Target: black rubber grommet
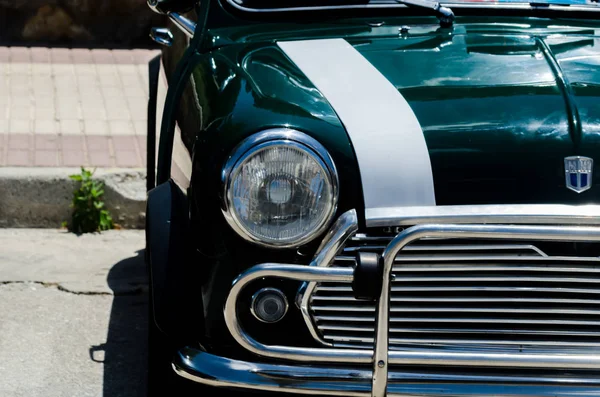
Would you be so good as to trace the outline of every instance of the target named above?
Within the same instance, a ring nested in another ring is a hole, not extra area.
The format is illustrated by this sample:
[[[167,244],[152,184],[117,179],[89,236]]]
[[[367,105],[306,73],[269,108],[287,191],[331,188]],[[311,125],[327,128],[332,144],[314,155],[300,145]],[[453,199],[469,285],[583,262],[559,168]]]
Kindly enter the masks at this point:
[[[383,262],[379,254],[368,252],[359,252],[356,258],[356,266],[354,270],[354,276],[352,284],[354,295],[356,299],[373,301],[377,299],[381,292],[383,277]]]

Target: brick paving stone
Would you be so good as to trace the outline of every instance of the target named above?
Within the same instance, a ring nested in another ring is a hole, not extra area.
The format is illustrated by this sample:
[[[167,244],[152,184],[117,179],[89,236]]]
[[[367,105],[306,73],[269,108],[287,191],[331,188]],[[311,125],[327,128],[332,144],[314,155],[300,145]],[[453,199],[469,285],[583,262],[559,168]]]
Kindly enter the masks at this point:
[[[29,48],[25,47],[10,47],[10,62],[13,63],[27,63],[31,62],[31,52]]]
[[[91,50],[87,49],[72,49],[70,54],[72,59],[75,64],[93,64],[94,60],[93,55]]]
[[[100,151],[104,152],[109,153],[109,136],[87,136],[86,138],[88,151],[90,152]]]
[[[99,74],[98,76],[98,80],[101,86],[106,87],[113,87],[120,88],[121,86],[118,75],[115,72],[114,76],[113,74],[105,73],[107,74]]]
[[[137,136],[142,138],[145,141],[147,134],[147,121],[145,120],[143,121],[135,121],[134,124],[135,132]]]
[[[145,151],[140,153],[141,161],[140,167],[146,167],[147,163],[147,156]]]
[[[28,166],[32,165],[31,154],[29,150],[9,150],[6,161],[6,166]]]
[[[90,76],[96,76],[97,74],[96,66],[92,63],[90,64],[79,64],[73,65],[74,67],[75,74],[80,77],[87,78]]]
[[[15,77],[19,76],[20,77],[27,77],[31,75],[31,63],[10,63],[5,66],[7,72],[10,76],[11,80]]]
[[[42,93],[34,95],[35,106],[38,107],[43,107],[54,108],[56,104],[56,100],[57,101],[55,97],[54,92],[51,93],[43,94]]]
[[[6,63],[10,61],[10,48],[8,47],[0,47],[0,62]]]
[[[20,149],[27,150],[31,148],[33,144],[33,135],[9,134],[8,137],[8,146],[9,150],[15,150]]]
[[[129,110],[131,115],[131,119],[135,121],[145,121],[147,118],[148,109],[148,105],[146,101],[142,100],[139,98],[128,98],[127,102]]]
[[[95,63],[98,64],[113,64],[115,63],[115,59],[113,58],[112,51],[103,49],[98,49],[94,51],[93,52],[93,58]]]
[[[13,96],[10,101],[10,107],[13,108],[24,108],[27,110],[26,114],[29,114],[31,109],[31,99],[29,95],[26,95],[22,96]]]
[[[104,120],[94,120],[84,119],[84,131],[86,135],[109,135],[109,128],[108,123]]]
[[[34,131],[33,129],[34,134],[57,134],[58,130],[57,123],[53,118],[49,119],[45,118],[40,118],[36,110],[36,118],[34,122]]]
[[[50,54],[50,50],[49,48],[39,47],[32,47],[31,50],[30,55],[31,53],[31,59],[33,63],[50,63],[51,59]]]
[[[88,165],[85,158],[85,153],[81,150],[62,150],[62,165],[68,167],[76,167]]]
[[[90,120],[94,121],[99,120],[104,120],[106,119],[106,115],[105,111],[103,107],[92,106],[88,106],[86,107],[82,107],[82,116],[85,121],[89,121]]]
[[[75,76],[75,73],[73,65],[69,64],[52,63],[51,68],[52,74],[55,76]]]
[[[145,153],[146,151],[147,144],[147,140],[146,136],[136,136],[137,143],[140,150],[140,153]]]
[[[110,120],[109,123],[110,132],[113,137],[120,135],[135,135],[135,130],[133,125],[131,121],[125,120]]]
[[[82,136],[64,135],[60,137],[61,148],[63,152],[68,151],[74,151],[83,153],[85,146],[85,138]]]
[[[57,135],[35,135],[35,150],[51,150],[56,151],[59,147],[59,140]]]
[[[83,130],[82,132],[81,124],[79,120],[67,120],[61,119],[60,122],[60,133],[62,134],[75,135],[83,135]]]
[[[46,121],[50,121],[55,122],[55,117],[56,115],[54,107],[38,107],[36,104],[35,113],[34,111],[36,122],[39,121],[41,122]]]
[[[28,101],[26,105],[21,104],[11,105],[9,109],[9,112],[11,120],[27,120],[32,119],[33,113],[32,115],[34,109],[31,107],[31,103]]]
[[[81,104],[83,107],[94,108],[100,108],[104,109],[105,105],[105,102],[103,96],[98,93],[93,94],[95,95],[81,95]]]
[[[117,167],[137,167],[135,166],[141,167],[142,165],[139,159],[136,151],[131,151],[119,150],[115,152],[115,159]]]
[[[72,62],[71,52],[69,49],[65,48],[52,48],[50,51],[51,60],[53,64],[71,64]]]
[[[49,77],[52,75],[53,71],[53,65],[51,64],[39,63],[33,63],[31,66],[31,73],[36,76],[45,76]]]
[[[89,165],[93,167],[112,167],[113,163],[111,158],[108,152],[104,151],[91,151],[88,153],[89,159]]]
[[[106,105],[107,119],[111,121],[126,121],[131,119],[129,111],[126,104],[120,106],[114,103],[108,102]]]
[[[14,119],[10,118],[9,128],[9,132],[12,134],[28,134],[32,132],[32,121],[30,120]]]
[[[136,145],[137,141],[135,136],[113,136],[112,141],[116,151],[136,151]]]
[[[59,165],[58,160],[58,152],[55,150],[36,150],[34,153],[34,159],[33,166],[55,167]]]
[[[119,87],[111,86],[102,86],[101,91],[105,99],[110,100],[114,99],[115,98],[121,98],[125,97],[125,93],[123,89]]]
[[[29,75],[12,75],[11,78],[10,89],[10,93],[12,97],[16,96],[25,95],[29,95],[31,85],[29,79]]]
[[[112,50],[112,55],[114,59],[117,64],[133,64],[135,60],[130,50]]]
[[[82,117],[80,108],[78,102],[70,100],[66,101],[63,99],[57,103],[56,113],[57,117],[62,121],[67,121],[80,120]]]

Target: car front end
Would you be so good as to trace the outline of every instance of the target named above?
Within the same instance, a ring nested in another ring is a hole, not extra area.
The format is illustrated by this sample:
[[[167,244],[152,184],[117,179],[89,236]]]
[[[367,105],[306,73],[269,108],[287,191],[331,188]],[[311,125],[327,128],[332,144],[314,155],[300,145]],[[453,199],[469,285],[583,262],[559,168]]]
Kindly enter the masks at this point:
[[[284,393],[341,396],[600,396],[600,208],[593,160],[600,156],[600,51],[600,25],[593,21],[513,16],[522,4],[498,3],[512,15],[501,18],[461,15],[461,4],[451,5],[457,15],[450,28],[431,16],[350,17],[341,21],[283,22],[207,28],[195,51],[190,51],[181,81],[191,90],[189,109],[202,109],[201,128],[193,124],[193,158],[186,203],[192,252],[186,265],[194,269],[183,299],[172,298],[180,330],[191,317],[203,316],[203,323],[176,345],[171,365],[178,376],[205,386]],[[220,5],[218,15],[238,18],[248,12],[272,12],[263,1],[232,1]],[[485,6],[469,2],[462,5],[468,14]],[[551,4],[540,12],[559,12]],[[394,7],[405,13],[405,5],[394,3]]]

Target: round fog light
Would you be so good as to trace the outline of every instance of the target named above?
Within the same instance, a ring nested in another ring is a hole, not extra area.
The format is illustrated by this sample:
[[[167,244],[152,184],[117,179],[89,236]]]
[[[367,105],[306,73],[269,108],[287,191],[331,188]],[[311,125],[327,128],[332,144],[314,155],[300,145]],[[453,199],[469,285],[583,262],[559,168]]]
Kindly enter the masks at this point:
[[[280,290],[273,288],[264,288],[255,293],[252,298],[251,309],[252,314],[261,322],[270,323],[275,323],[281,320],[287,312],[288,308],[288,304],[286,296]]]

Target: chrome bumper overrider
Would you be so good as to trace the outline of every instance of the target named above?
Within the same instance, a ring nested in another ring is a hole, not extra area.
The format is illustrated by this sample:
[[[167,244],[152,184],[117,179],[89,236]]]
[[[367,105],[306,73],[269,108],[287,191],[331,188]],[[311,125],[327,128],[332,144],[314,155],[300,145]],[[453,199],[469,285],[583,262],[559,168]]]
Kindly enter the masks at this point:
[[[389,243],[383,254],[383,284],[377,302],[374,345],[372,350],[328,347],[317,348],[265,345],[255,340],[241,328],[236,311],[238,294],[253,280],[268,277],[282,278],[306,282],[299,292],[298,301],[307,321],[306,293],[317,282],[353,283],[353,269],[325,267],[357,230],[356,212],[350,211],[341,216],[325,238],[310,266],[286,264],[263,264],[252,267],[237,278],[233,284],[225,306],[225,318],[229,331],[240,345],[259,356],[290,362],[294,365],[257,364],[226,359],[195,350],[183,349],[173,364],[176,372],[186,378],[208,385],[291,392],[306,394],[383,397],[387,395],[420,396],[461,396],[478,395],[513,396],[522,395],[583,396],[600,395],[600,379],[590,375],[585,379],[575,376],[551,379],[531,377],[519,379],[512,376],[507,383],[502,376],[451,375],[409,374],[389,367],[399,365],[424,365],[437,368],[468,367],[509,368],[584,370],[600,370],[600,356],[593,352],[589,354],[540,354],[522,353],[504,354],[479,352],[388,351],[390,283],[394,259],[403,247],[422,238],[463,238],[478,239],[579,242],[600,242],[600,226],[569,226],[573,224],[600,224],[600,206],[570,207],[562,205],[559,218],[552,213],[554,206],[548,206],[549,213],[544,216],[541,206],[535,206],[535,225],[517,225],[513,216],[503,219],[497,212],[526,214],[526,206],[519,206],[517,210],[499,211],[495,206],[487,213],[483,207],[477,211],[477,221],[484,224],[463,224],[458,213],[452,213],[453,224],[420,224],[402,231]],[[392,226],[405,224],[395,211],[388,220],[377,214],[378,225]],[[472,206],[464,217],[471,219]],[[434,219],[429,213],[427,221]]]

